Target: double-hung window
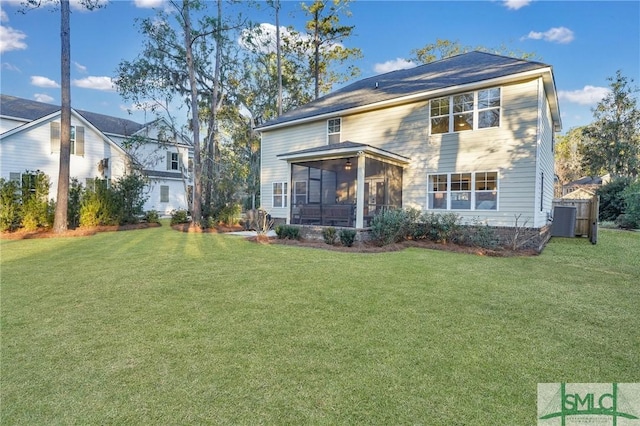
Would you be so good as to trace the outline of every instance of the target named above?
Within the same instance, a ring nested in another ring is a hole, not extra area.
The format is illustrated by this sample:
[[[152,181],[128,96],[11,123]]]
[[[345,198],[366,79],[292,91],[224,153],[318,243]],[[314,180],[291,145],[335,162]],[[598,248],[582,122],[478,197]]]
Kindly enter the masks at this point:
[[[341,142],[341,118],[336,118],[327,120],[327,136],[328,144],[332,144]]]
[[[437,98],[430,101],[430,120],[431,134],[438,134],[467,131],[500,126],[501,91],[499,87],[477,91]]]
[[[498,172],[468,172],[464,173],[430,174],[428,177],[428,193],[427,208],[431,210],[497,210],[498,194]]]
[[[287,182],[273,182],[273,207],[276,208],[283,207],[287,207]]]

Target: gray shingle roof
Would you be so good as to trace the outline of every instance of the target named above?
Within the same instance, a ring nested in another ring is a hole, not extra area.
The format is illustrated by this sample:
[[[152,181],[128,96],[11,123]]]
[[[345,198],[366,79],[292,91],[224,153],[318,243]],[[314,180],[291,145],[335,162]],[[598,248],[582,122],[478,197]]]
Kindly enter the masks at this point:
[[[0,115],[33,121],[56,112],[60,110],[60,106],[25,99],[2,94],[0,96]],[[145,126],[130,120],[105,115],[86,111],[76,110],[79,114],[99,130],[103,133],[113,134],[125,136],[129,136],[136,132]]]
[[[488,80],[543,68],[549,68],[549,65],[538,62],[529,61],[482,52],[474,51],[409,69],[390,72],[360,80],[305,105],[290,111],[264,124],[258,128],[268,127],[288,122],[341,111],[416,94]]]

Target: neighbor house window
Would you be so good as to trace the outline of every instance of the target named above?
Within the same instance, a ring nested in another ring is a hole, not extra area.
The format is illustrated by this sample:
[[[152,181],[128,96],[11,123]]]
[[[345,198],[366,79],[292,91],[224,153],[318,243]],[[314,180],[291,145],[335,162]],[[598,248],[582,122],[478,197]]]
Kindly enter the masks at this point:
[[[169,186],[163,185],[161,185],[160,188],[160,202],[166,203],[169,202]]]
[[[500,94],[500,87],[438,98],[430,101],[430,116],[431,134],[436,134],[474,130],[485,128],[496,127],[500,126],[500,109],[501,105]]]
[[[332,144],[341,142],[341,118],[337,118],[333,119],[329,119],[327,122],[327,126],[328,144]]]
[[[71,126],[70,133],[70,154],[73,155],[84,156],[84,126]],[[61,130],[59,122],[50,122],[50,134],[51,152],[54,153],[60,152],[60,148]]]
[[[273,208],[282,207],[287,207],[287,182],[273,182]]]
[[[433,210],[497,210],[498,182],[498,176],[497,172],[470,172],[466,173],[433,174],[428,176],[428,195],[427,208]]]
[[[293,195],[293,205],[307,204],[308,200],[307,195],[307,181],[297,181],[293,183],[294,194]]]
[[[171,153],[167,153],[167,170],[179,170],[180,168],[180,157],[179,153],[175,152]]]

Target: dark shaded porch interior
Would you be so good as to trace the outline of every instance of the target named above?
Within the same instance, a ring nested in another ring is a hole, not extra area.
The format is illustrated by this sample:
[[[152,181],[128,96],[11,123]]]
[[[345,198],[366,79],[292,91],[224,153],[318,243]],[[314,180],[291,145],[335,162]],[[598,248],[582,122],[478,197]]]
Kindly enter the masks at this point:
[[[291,224],[355,227],[357,222],[358,163],[358,156],[340,158],[293,162],[291,164]],[[361,164],[364,168],[362,188],[364,195],[362,224],[366,227],[377,213],[385,209],[402,207],[402,167],[374,158],[366,156]]]

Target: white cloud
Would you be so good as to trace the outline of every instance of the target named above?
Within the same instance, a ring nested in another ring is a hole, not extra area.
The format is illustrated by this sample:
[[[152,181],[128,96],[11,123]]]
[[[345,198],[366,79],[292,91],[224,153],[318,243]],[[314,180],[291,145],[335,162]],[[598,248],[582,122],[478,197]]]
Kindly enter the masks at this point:
[[[77,70],[82,73],[86,73],[87,71],[87,67],[79,63],[74,61],[73,63]]]
[[[0,9],[0,22],[7,22],[9,21],[8,16],[4,10]]]
[[[21,70],[16,66],[12,64],[7,62],[3,62],[1,66],[1,69],[18,72],[21,72]]]
[[[555,27],[550,29],[545,32],[538,32],[532,31],[526,36],[522,39],[530,39],[541,40],[558,43],[565,44],[569,43],[575,39],[573,31],[565,27]]]
[[[504,0],[503,3],[506,8],[513,10],[517,10],[530,4],[532,0]]]
[[[40,76],[31,76],[31,84],[38,87],[47,88],[59,88],[60,86],[59,84],[52,80],[46,77]]]
[[[162,6],[165,4],[165,0],[135,0],[135,6],[139,8],[154,8]]]
[[[582,105],[594,105],[600,101],[609,94],[610,90],[606,87],[599,87],[588,85],[582,89],[571,91],[558,91],[558,98],[565,101]]]
[[[97,90],[106,91],[115,91],[115,86],[111,77],[101,76],[90,76],[85,78],[81,79],[72,80],[72,85],[78,87]]]
[[[46,94],[37,93],[33,95],[36,101],[46,103],[50,103],[54,101],[54,98]]]
[[[27,44],[23,40],[28,36],[21,31],[11,28],[13,27],[0,26],[0,53],[15,50],[23,50],[27,48]]]
[[[415,62],[409,61],[401,58],[397,58],[394,60],[390,60],[383,63],[378,63],[374,65],[374,71],[377,73],[386,73],[392,71],[412,68],[416,66]]]

